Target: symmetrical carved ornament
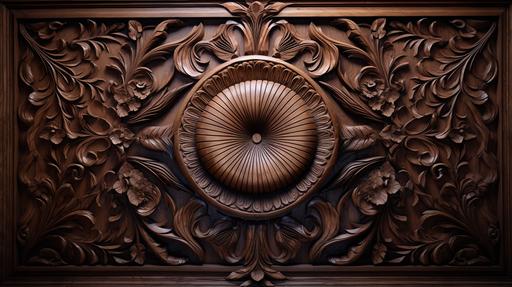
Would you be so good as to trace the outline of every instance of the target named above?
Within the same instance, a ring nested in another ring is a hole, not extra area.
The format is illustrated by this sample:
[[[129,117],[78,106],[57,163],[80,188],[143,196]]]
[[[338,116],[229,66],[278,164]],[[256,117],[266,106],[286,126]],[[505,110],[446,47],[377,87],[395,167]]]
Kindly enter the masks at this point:
[[[22,22],[19,26],[21,52],[19,68],[20,85],[19,124],[20,129],[18,249],[20,262],[25,265],[64,265],[221,264],[234,265],[227,279],[240,281],[242,286],[265,285],[287,278],[273,266],[298,264],[367,265],[492,265],[498,263],[500,235],[496,201],[498,197],[496,61],[496,25],[493,19],[375,19],[371,21],[340,19],[297,24],[273,17],[290,4],[253,2],[242,4],[231,2],[222,4],[236,18],[219,25],[170,19],[159,22],[131,20],[116,24],[110,21]]]
[[[250,56],[235,59],[215,69],[210,77],[205,76],[189,94],[183,113],[177,116],[175,148],[179,162],[200,194],[224,211],[249,219],[258,219],[281,214],[300,202],[322,182],[335,160],[337,134],[322,96],[316,91],[320,89],[312,80],[292,66],[275,58]]]

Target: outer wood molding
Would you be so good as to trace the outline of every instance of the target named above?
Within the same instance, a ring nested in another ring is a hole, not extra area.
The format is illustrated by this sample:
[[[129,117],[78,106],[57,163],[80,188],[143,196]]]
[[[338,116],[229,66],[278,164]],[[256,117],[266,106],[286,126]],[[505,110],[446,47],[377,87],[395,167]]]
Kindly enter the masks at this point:
[[[15,92],[14,75],[15,71],[13,46],[15,37],[14,34],[16,30],[12,24],[12,19],[11,11],[1,4],[0,9],[0,35],[1,39],[5,39],[0,45],[0,64],[2,67],[2,71],[0,75],[0,121],[2,125],[0,137],[0,147],[2,151],[0,154],[0,210],[0,261],[0,281],[5,279],[13,270],[14,265],[16,261],[14,257],[15,243],[13,236],[15,233],[15,212],[16,192],[10,192],[16,189],[16,140],[16,123]]]
[[[2,283],[15,286],[72,284],[79,286],[147,285],[196,286],[336,286],[448,284],[466,286],[511,284],[512,270],[511,103],[511,10],[508,2],[432,2],[381,1],[369,2],[226,2],[206,1],[194,4],[171,1],[4,1],[0,8],[0,107],[0,147],[0,255]]]

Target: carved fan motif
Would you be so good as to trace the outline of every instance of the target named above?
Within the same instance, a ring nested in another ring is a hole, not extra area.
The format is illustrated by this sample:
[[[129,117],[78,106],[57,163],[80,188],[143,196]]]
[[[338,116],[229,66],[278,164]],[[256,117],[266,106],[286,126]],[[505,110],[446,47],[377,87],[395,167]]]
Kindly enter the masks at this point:
[[[336,147],[336,133],[322,97],[317,91],[316,86],[291,66],[274,58],[254,56],[237,59],[222,66],[197,84],[191,92],[182,117],[178,117],[178,127],[176,153],[181,160],[184,173],[189,175],[197,190],[227,213],[259,219],[281,213],[297,203],[308,193],[313,191],[332,164]],[[256,195],[264,193],[264,197]]]
[[[206,169],[212,173],[220,182],[233,189],[241,192],[260,193],[276,191],[286,187],[300,177],[312,159],[317,143],[316,125],[305,101],[293,91],[281,84],[265,80],[252,80],[233,85],[223,90],[208,103],[197,124],[196,139],[198,154]]]

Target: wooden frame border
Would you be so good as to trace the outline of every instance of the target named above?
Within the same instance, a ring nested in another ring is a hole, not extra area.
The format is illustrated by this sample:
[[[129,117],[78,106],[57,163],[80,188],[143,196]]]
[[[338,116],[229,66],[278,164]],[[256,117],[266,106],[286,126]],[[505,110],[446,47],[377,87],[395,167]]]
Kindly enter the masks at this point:
[[[15,138],[17,117],[15,107],[15,79],[13,73],[15,69],[14,64],[14,18],[10,9],[3,5],[0,5],[0,38],[5,40],[0,42],[0,121],[1,125],[0,134],[0,267],[0,282],[8,277],[13,271],[15,265],[14,246],[15,222],[16,218],[15,214],[16,198],[15,194],[16,186],[16,142]]]
[[[233,268],[226,266],[211,265],[170,267],[166,266],[122,267],[101,266],[87,267],[33,267],[17,266],[15,251],[16,193],[17,189],[17,68],[17,19],[66,18],[83,18],[92,15],[96,18],[166,18],[170,17],[189,18],[229,18],[233,16],[213,1],[204,1],[200,3],[184,3],[171,0],[163,1],[125,1],[115,0],[105,1],[21,0],[0,0],[0,91],[0,216],[0,283],[10,286],[114,286],[118,285],[143,286],[236,286],[221,277]],[[290,279],[285,286],[345,286],[390,285],[495,286],[512,285],[512,98],[512,5],[507,1],[409,1],[371,1],[360,4],[354,1],[328,1],[316,2],[298,0],[296,4],[283,10],[279,17],[332,17],[425,16],[493,16],[498,18],[499,28],[497,53],[501,64],[498,91],[501,110],[499,121],[500,190],[499,209],[502,237],[502,265],[485,267],[363,266],[313,266],[309,265],[275,266],[278,270],[286,272]],[[56,8],[47,10],[48,5]],[[201,272],[201,277],[194,272]]]

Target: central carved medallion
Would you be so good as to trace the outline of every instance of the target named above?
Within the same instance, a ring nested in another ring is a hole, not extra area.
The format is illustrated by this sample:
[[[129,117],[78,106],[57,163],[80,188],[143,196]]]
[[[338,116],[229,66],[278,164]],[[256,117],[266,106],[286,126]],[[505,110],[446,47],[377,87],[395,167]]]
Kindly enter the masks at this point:
[[[176,154],[182,170],[194,185],[197,192],[226,213],[251,219],[269,218],[283,213],[299,203],[319,186],[334,162],[337,146],[337,134],[320,88],[304,73],[291,65],[274,58],[261,56],[248,56],[239,58],[220,66],[199,81],[189,94],[176,124]]]
[[[317,144],[317,136],[315,122],[307,104],[299,95],[284,85],[275,82],[264,80],[251,80],[232,85],[219,93],[208,103],[197,124],[196,137],[197,150],[204,167],[220,182],[232,189],[242,192],[259,193],[276,191],[288,186],[301,176],[312,160]]]

